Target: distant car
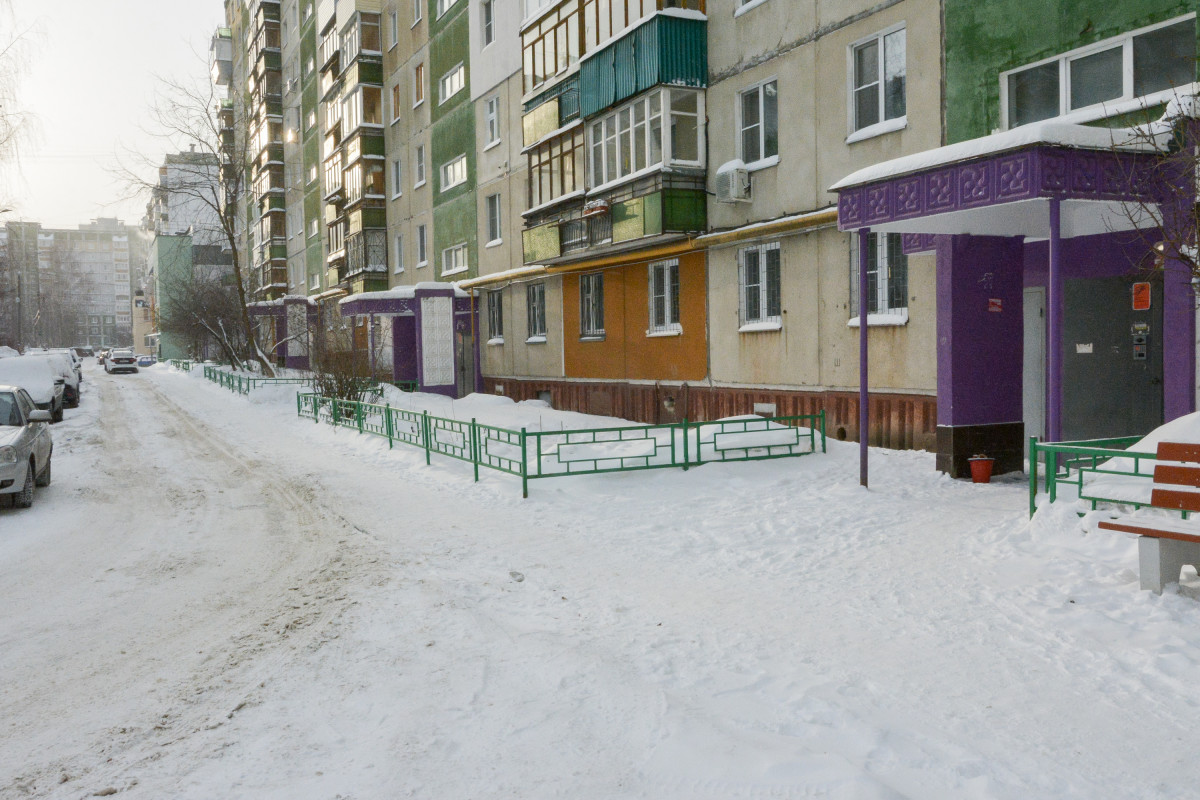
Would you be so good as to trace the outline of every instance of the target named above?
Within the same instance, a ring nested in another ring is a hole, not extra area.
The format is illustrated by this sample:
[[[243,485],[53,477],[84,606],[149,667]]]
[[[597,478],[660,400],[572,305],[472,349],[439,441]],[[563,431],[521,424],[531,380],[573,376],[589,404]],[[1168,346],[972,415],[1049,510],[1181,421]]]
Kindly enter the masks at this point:
[[[51,481],[51,461],[53,446],[48,424],[51,420],[51,413],[37,409],[30,395],[18,386],[0,384],[0,495],[10,495],[12,505],[21,508],[30,508],[33,502],[34,486],[48,486]]]
[[[20,387],[25,390],[32,399],[38,409],[50,412],[52,421],[57,422],[63,419],[65,378],[44,357],[20,356],[20,357],[0,359],[0,384]]]
[[[110,351],[107,349],[101,349],[96,352],[97,363],[101,365],[105,363],[107,357]]]
[[[147,367],[152,366],[156,363],[156,359],[150,355],[142,355],[137,357],[137,365],[140,367]]]
[[[105,361],[105,369],[107,373],[111,374],[119,372],[129,372],[138,373],[137,359],[132,350],[126,349],[113,349],[109,354]]]
[[[79,358],[89,357],[93,357],[95,353],[94,349],[90,346],[77,346],[72,348]]]

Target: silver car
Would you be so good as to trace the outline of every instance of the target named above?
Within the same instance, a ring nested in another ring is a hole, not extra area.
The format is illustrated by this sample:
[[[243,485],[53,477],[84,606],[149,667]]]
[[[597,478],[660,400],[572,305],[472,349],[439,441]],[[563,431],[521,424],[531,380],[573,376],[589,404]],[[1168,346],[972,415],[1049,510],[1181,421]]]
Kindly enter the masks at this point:
[[[48,486],[51,481],[51,460],[53,445],[49,428],[51,412],[37,409],[28,393],[23,388],[0,384],[0,495],[10,495],[12,505],[21,508],[29,508],[33,502],[34,486]]]

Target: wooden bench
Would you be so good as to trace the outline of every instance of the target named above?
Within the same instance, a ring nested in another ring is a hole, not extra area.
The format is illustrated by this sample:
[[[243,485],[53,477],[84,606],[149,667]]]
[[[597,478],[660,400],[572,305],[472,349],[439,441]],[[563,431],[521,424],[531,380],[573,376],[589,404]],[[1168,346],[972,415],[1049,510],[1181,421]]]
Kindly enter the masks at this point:
[[[1190,564],[1200,572],[1200,525],[1183,520],[1160,520],[1141,517],[1124,517],[1098,523],[1100,529],[1139,534],[1139,567],[1141,588],[1161,594],[1164,584],[1179,581],[1181,568]],[[1188,512],[1200,511],[1200,466],[1189,466],[1185,464],[1200,464],[1200,444],[1161,442],[1157,449],[1157,461],[1162,462],[1180,462],[1185,465],[1160,463],[1155,466],[1151,506]]]

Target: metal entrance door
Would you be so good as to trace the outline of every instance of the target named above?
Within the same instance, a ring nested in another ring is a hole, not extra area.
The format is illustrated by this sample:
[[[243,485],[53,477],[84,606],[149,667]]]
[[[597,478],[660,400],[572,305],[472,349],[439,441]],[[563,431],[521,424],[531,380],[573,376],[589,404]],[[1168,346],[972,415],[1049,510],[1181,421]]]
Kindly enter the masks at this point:
[[[1145,278],[1121,277],[1114,278],[1066,280],[1064,289],[1065,311],[1063,343],[1063,438],[1067,441],[1144,434],[1163,423],[1163,379],[1162,290],[1161,280],[1152,281],[1149,310],[1133,311],[1133,285]]]

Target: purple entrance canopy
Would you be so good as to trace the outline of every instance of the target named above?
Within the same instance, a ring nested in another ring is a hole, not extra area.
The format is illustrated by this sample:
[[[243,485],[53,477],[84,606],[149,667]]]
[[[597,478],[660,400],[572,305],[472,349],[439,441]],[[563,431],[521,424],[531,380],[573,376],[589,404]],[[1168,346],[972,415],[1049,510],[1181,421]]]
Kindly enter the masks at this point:
[[[966,234],[1049,240],[1047,426],[1050,439],[1061,439],[1063,287],[1061,257],[1061,239],[1156,226],[1157,204],[1168,198],[1147,196],[1146,184],[1134,177],[1156,164],[1157,146],[1143,134],[1055,122],[1045,122],[884,162],[858,171],[831,187],[838,195],[838,222],[840,230],[905,234],[905,250],[928,249],[929,236]],[[866,352],[867,325],[860,325],[860,413],[864,418],[868,395]],[[865,297],[865,270],[860,270],[860,297]],[[1170,129],[1162,123],[1156,123],[1158,134]],[[866,474],[864,447],[863,483]]]

